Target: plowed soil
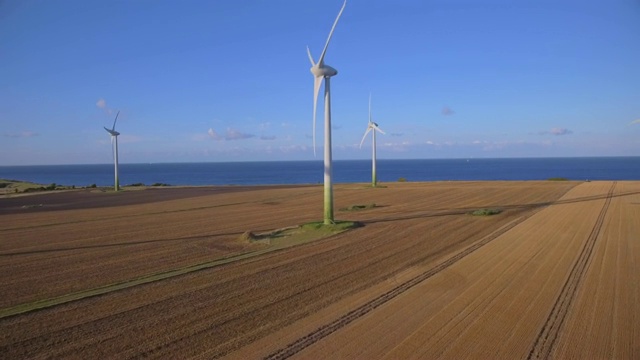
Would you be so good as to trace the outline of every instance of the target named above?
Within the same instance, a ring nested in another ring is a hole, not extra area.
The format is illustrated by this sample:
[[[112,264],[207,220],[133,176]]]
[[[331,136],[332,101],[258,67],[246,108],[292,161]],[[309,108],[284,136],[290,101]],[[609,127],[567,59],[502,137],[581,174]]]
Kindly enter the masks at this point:
[[[71,192],[0,200],[0,311],[103,288],[104,293],[0,318],[0,352],[4,358],[116,358],[139,357],[172,358],[266,358],[505,358],[594,357],[638,358],[638,335],[640,234],[640,182],[449,182],[445,183],[399,183],[373,189],[359,184],[339,185],[335,187],[336,219],[361,221],[365,226],[321,240],[269,252],[269,245],[238,240],[244,231],[266,231],[317,220],[322,215],[322,190],[321,186],[228,188],[160,189],[118,193]],[[134,281],[257,250],[260,255],[138,284]],[[470,216],[469,212],[482,208],[500,208],[502,213],[485,217]],[[339,211],[349,206],[375,203],[377,207],[356,211]],[[116,284],[132,284],[116,290]]]

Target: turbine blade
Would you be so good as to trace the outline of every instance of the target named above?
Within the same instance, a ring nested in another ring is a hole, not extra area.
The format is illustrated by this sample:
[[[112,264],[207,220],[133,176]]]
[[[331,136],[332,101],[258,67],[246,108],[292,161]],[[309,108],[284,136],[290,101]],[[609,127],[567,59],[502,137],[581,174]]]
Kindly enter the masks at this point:
[[[324,60],[325,55],[329,44],[333,33],[340,17],[346,5],[347,0],[345,0],[341,9],[338,15],[335,20],[328,37],[324,48],[319,59],[318,64],[322,65]]]
[[[112,130],[116,131],[115,130],[115,127],[119,113],[121,111],[118,111],[116,116],[114,122]]]
[[[314,65],[315,67],[316,63],[314,61],[309,48],[307,45],[307,53],[310,61],[313,67]]]
[[[322,83],[323,78],[321,77],[315,77],[314,80],[314,93],[313,114],[313,138],[314,158],[316,155],[316,139],[315,135],[316,129],[316,119],[317,107],[317,103],[320,87]]]
[[[371,130],[371,129],[372,128],[368,127],[364,134],[360,144],[360,148],[361,148],[365,139],[367,135]]]
[[[387,134],[379,128],[377,124],[373,123],[372,128],[377,131],[383,134]]]

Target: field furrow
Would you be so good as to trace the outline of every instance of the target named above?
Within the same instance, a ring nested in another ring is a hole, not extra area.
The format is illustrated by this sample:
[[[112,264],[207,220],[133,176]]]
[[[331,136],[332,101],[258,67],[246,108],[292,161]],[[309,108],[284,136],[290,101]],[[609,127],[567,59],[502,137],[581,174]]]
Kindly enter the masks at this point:
[[[636,182],[619,182],[616,193],[636,193],[631,196],[613,197],[590,263],[581,286],[576,295],[575,304],[568,313],[565,328],[560,335],[551,355],[555,358],[600,358],[631,359],[640,357],[640,317],[640,286],[640,220],[640,188]]]
[[[333,333],[292,355],[303,358],[316,358],[328,353],[337,358],[526,358],[563,287],[606,202],[611,183],[587,183],[575,188],[553,206],[548,207],[451,266]],[[279,340],[289,329],[283,330],[236,353],[237,358],[250,354],[257,356],[285,354],[267,350],[278,349],[285,350],[297,341],[306,341],[315,334],[310,332],[295,341],[284,342]],[[315,331],[321,331],[332,324],[319,322]],[[448,284],[446,279],[460,279]],[[265,343],[282,344],[273,346]]]
[[[636,182],[598,182],[475,182],[397,183],[374,189],[358,183],[335,186],[336,218],[361,222],[364,227],[285,249],[239,240],[244,231],[266,231],[316,220],[323,214],[321,186],[176,189],[142,190],[128,198],[120,194],[83,193],[0,202],[0,309],[126,282],[258,250],[266,252],[256,256],[132,286],[22,314],[0,318],[0,353],[7,358],[221,358],[496,358],[527,358],[534,348],[541,357],[572,358],[633,358],[638,356],[638,336],[640,244],[640,184]],[[502,212],[493,216],[470,216],[471,210],[498,209]],[[376,205],[361,211],[341,210],[352,205]]]
[[[554,306],[538,336],[529,354],[528,359],[544,359],[548,358],[554,346],[565,320],[566,315],[570,309],[574,296],[580,285],[585,271],[591,259],[592,252],[598,238],[614,192],[616,183],[613,182],[609,191],[607,197],[588,237],[564,285],[560,294],[556,300]]]

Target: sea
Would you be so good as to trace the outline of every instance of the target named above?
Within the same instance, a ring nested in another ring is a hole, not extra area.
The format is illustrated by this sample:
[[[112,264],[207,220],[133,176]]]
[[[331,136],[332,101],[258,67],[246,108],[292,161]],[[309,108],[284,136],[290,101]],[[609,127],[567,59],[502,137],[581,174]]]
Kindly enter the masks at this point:
[[[378,182],[417,181],[504,180],[546,180],[552,178],[564,178],[570,180],[640,180],[640,157],[575,157],[571,158],[511,158],[489,159],[421,159],[404,160],[378,159],[377,164]],[[169,163],[119,164],[120,185],[140,184],[195,185],[257,185],[280,184],[318,184],[323,182],[324,166],[322,160],[314,161]],[[111,186],[114,182],[114,164],[86,165],[0,166],[0,179],[20,180],[43,184],[54,184],[80,187],[95,184],[99,186]],[[371,160],[334,160],[333,165],[333,183],[363,183],[371,181]]]

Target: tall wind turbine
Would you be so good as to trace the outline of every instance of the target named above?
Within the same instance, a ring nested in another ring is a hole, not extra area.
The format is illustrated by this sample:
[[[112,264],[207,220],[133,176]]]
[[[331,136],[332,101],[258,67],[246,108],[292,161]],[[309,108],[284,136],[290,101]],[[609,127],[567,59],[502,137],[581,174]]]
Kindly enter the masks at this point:
[[[318,61],[316,63],[311,54],[309,47],[307,45],[307,52],[312,66],[310,70],[314,77],[314,93],[313,116],[313,134],[314,156],[315,154],[315,136],[317,101],[320,88],[323,78],[325,83],[324,92],[325,116],[324,141],[324,224],[334,224],[333,204],[332,177],[332,160],[331,137],[331,115],[330,92],[330,77],[337,75],[337,70],[325,64],[324,60],[329,43],[339,19],[346,5],[346,0],[345,1],[332,27],[323,50]]]
[[[372,121],[371,106],[371,93],[369,99],[369,118],[368,125],[360,144],[360,149],[368,133],[371,132],[372,134],[372,186],[375,187],[377,186],[376,163],[376,132],[381,132],[379,133],[385,134],[378,126],[378,124]]]
[[[111,136],[111,140],[113,149],[114,156],[115,178],[114,190],[119,192],[119,188],[118,165],[118,143],[117,138],[120,133],[115,131],[115,127],[119,113],[119,110],[114,121],[112,129],[104,128]]]

